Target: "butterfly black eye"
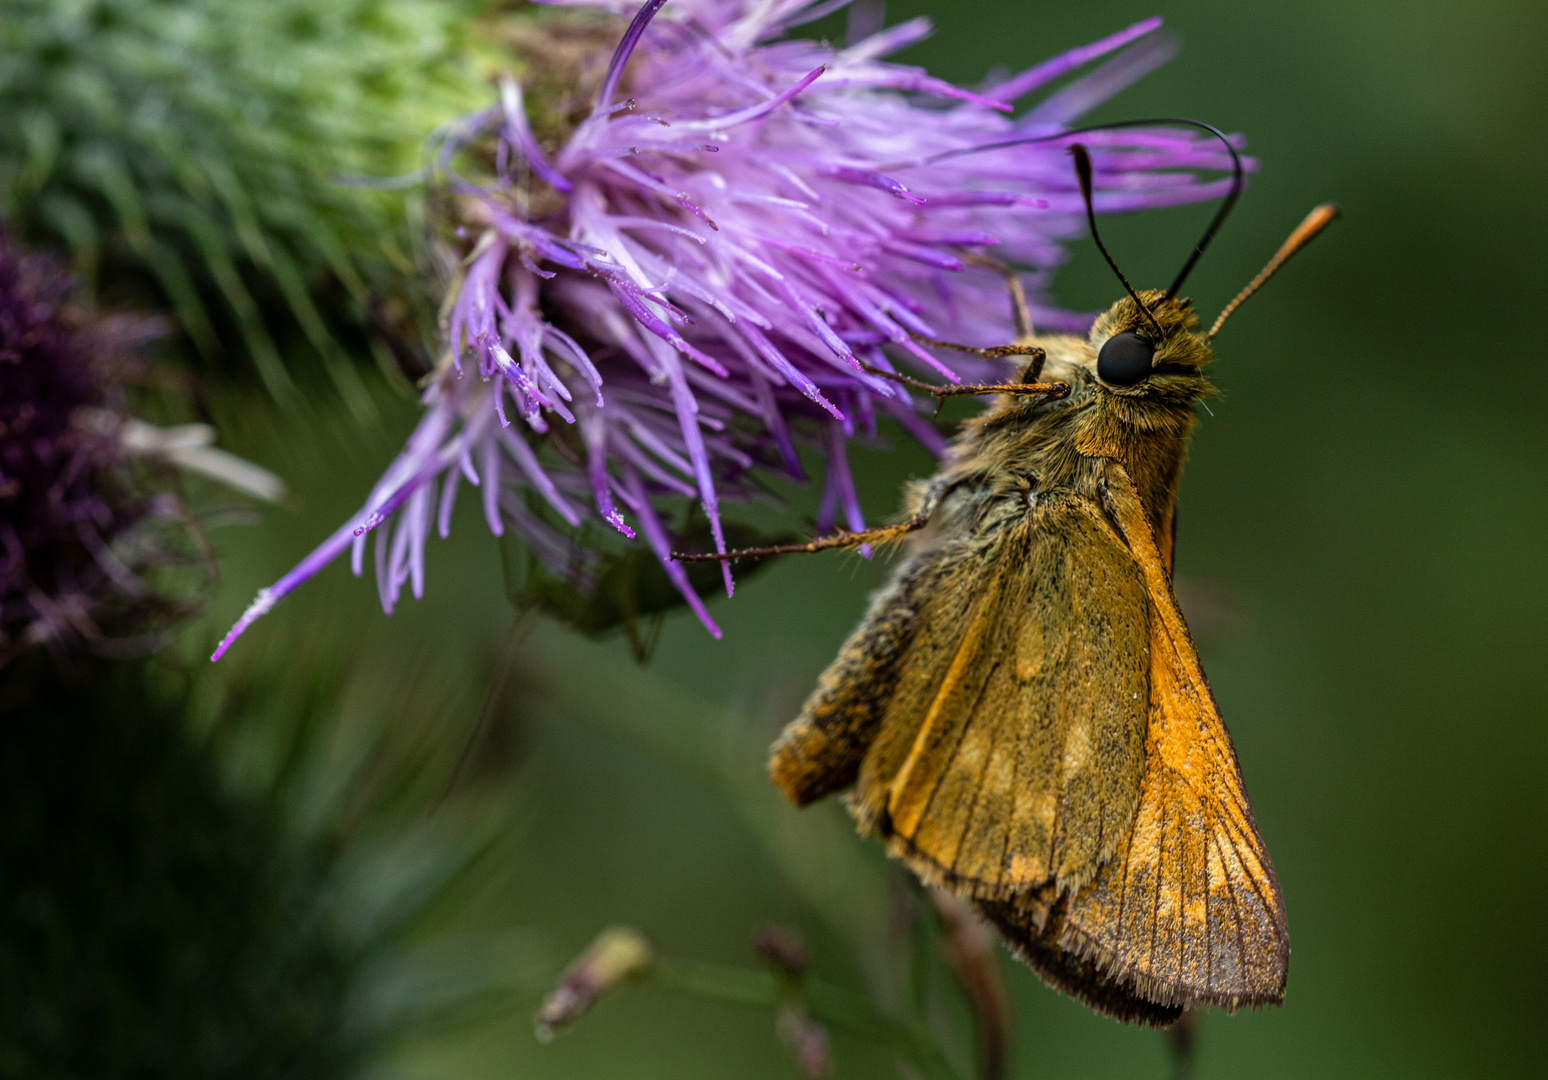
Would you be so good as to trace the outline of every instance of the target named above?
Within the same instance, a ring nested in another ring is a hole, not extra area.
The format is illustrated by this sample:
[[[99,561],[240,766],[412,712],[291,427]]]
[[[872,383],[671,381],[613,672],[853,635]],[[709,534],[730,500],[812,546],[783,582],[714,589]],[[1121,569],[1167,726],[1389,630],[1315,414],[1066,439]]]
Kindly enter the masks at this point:
[[[1097,373],[1101,380],[1109,385],[1122,386],[1134,385],[1142,381],[1150,374],[1155,348],[1153,344],[1134,332],[1122,332],[1112,336],[1102,346],[1098,354]]]

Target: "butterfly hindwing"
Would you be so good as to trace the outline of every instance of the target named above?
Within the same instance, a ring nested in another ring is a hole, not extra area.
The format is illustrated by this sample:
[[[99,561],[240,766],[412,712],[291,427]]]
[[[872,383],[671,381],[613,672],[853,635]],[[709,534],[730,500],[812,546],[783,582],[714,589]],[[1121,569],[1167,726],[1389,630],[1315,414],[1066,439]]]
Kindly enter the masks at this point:
[[[1043,890],[1024,894],[1009,901],[979,901],[976,906],[981,916],[994,927],[1014,954],[1036,972],[1045,983],[1088,1004],[1098,1012],[1126,1022],[1135,1022],[1156,1027],[1168,1027],[1182,1015],[1181,1005],[1162,1005],[1140,996],[1132,979],[1114,977],[1089,958],[1063,943],[1068,928],[1069,896],[1058,896],[1054,885]]]
[[[999,527],[998,535],[976,552],[974,580],[959,583],[968,594],[968,607],[939,601],[924,607],[871,750],[864,761],[850,806],[921,876],[974,898],[1004,898],[1052,880],[1071,891],[1089,882],[1126,836],[1141,782],[1147,704],[1144,582],[1114,531],[1091,502],[1061,492],[1040,499],[1035,508]]]
[[[905,657],[931,645],[917,642],[922,610],[929,606],[934,620],[962,618],[971,591],[945,579],[972,569],[970,565],[951,559],[951,551],[935,546],[910,555],[891,582],[875,595],[864,618],[823,675],[796,719],[789,724],[771,749],[769,767],[775,783],[800,807],[854,784],[862,761],[877,734],[884,712],[894,698]]]

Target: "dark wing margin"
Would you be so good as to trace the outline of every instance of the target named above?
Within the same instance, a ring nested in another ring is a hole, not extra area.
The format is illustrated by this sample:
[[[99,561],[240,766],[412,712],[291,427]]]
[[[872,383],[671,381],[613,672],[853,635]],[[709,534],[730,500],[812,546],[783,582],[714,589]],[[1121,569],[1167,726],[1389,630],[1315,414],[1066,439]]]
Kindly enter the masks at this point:
[[[1028,894],[1008,902],[980,901],[975,905],[981,916],[997,931],[1011,952],[1029,966],[1047,985],[1081,1001],[1102,1014],[1123,1021],[1161,1028],[1168,1027],[1182,1015],[1183,1006],[1160,1004],[1138,995],[1132,982],[1108,974],[1095,961],[1068,947],[1064,940],[1068,919],[1069,897],[1058,897],[1052,886],[1039,893]]]

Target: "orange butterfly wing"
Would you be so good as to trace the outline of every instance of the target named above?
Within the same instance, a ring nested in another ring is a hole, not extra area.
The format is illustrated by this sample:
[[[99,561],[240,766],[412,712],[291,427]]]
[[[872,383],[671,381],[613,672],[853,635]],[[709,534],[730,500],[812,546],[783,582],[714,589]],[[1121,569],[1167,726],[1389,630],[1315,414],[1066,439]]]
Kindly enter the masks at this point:
[[[954,646],[906,667],[934,669],[925,692],[900,693],[851,800],[888,840],[889,849],[929,882],[944,884],[968,898],[1002,899],[1055,880],[1067,891],[1088,883],[1122,846],[1139,799],[1146,718],[1146,623],[1143,581],[1122,543],[1096,504],[1060,494],[1040,501],[1034,512],[1001,530],[971,610],[948,627]]]
[[[1246,798],[1232,747],[1173,594],[1167,568],[1138,495],[1122,468],[1109,464],[1102,509],[1088,503],[1043,536],[1078,536],[1079,557],[1056,556],[1034,529],[1013,530],[998,557],[969,559],[947,547],[913,561],[877,603],[772,754],[775,779],[800,805],[858,781],[849,801],[865,831],[879,831],[914,871],[971,899],[1019,955],[1049,982],[1107,1014],[1153,1024],[1171,1023],[1185,1006],[1258,1004],[1282,1001],[1288,962],[1284,910],[1279,887]],[[1145,703],[1143,748],[1124,749],[1122,713],[1104,714],[1132,696]],[[1124,631],[1120,611],[1142,613],[1137,635]],[[1137,660],[1138,685],[1129,689],[1128,657]],[[1067,626],[1074,637],[1049,638],[1051,626]],[[1027,604],[1059,618],[1028,619]],[[1108,839],[1104,825],[1121,821],[1125,831]],[[1094,756],[1071,752],[1080,744],[1100,748]]]
[[[1090,961],[1146,999],[1164,1005],[1218,1004],[1227,1008],[1282,1002],[1288,969],[1288,942],[1283,902],[1278,882],[1246,797],[1234,751],[1172,591],[1162,560],[1133,484],[1119,466],[1109,468],[1107,503],[1145,577],[1151,613],[1150,647],[1151,705],[1141,799],[1127,843],[1092,883],[1071,899],[1058,944]]]

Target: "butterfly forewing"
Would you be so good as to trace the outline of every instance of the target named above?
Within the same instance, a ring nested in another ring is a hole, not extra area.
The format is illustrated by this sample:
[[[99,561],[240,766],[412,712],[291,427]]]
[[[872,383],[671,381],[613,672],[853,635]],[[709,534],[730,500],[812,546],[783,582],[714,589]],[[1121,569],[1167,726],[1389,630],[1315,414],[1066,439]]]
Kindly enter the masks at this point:
[[[889,845],[927,880],[947,884],[971,896],[1006,897],[1055,879],[1065,889],[1079,888],[1112,856],[1126,834],[1139,791],[1147,700],[1144,584],[1116,534],[1089,502],[1059,494],[1005,524],[967,563],[956,604],[938,598],[924,605],[851,803],[861,821],[888,837]]]
[[[1115,466],[1111,471],[1111,507],[1145,576],[1150,602],[1151,706],[1142,797],[1128,841],[1092,884],[1073,899],[1059,942],[1133,987],[1147,999],[1168,1005],[1217,1004],[1230,1008],[1282,1000],[1288,965],[1288,941],[1280,889],[1244,792],[1233,749],[1162,567],[1161,557],[1128,478]]]

